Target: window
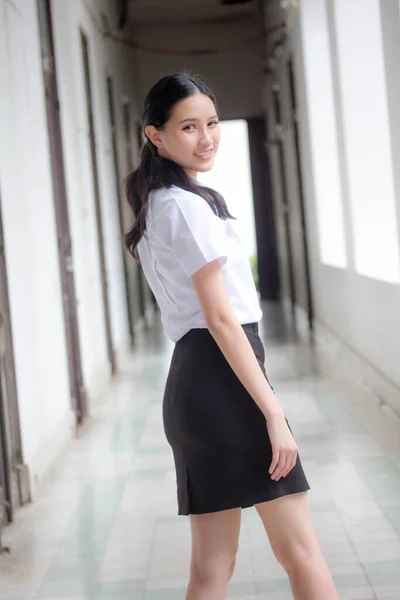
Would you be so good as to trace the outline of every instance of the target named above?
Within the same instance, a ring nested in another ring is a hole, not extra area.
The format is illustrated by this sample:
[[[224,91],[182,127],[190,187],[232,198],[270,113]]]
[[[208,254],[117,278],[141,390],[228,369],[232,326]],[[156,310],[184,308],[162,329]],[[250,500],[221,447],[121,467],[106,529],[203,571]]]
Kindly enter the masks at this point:
[[[313,178],[315,190],[320,258],[323,263],[334,267],[345,268],[347,264],[343,212],[343,205],[336,128],[335,101],[334,97],[328,29],[328,23],[325,0],[309,0],[302,3],[300,13],[306,84],[306,92],[312,161]]]
[[[400,282],[399,251],[391,148],[380,13],[379,0],[337,0],[334,4],[337,42],[339,75],[341,90],[344,136],[349,183],[350,204],[356,269],[360,274],[393,283]]]

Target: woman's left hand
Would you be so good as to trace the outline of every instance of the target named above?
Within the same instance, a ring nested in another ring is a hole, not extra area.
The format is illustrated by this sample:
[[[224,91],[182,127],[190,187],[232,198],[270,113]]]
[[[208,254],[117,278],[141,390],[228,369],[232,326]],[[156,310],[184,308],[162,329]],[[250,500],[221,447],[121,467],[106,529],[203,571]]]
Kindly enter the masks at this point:
[[[273,480],[277,481],[282,477],[286,476],[296,464],[298,449],[283,412],[271,415],[267,419],[267,427],[272,447],[273,456],[269,471]]]

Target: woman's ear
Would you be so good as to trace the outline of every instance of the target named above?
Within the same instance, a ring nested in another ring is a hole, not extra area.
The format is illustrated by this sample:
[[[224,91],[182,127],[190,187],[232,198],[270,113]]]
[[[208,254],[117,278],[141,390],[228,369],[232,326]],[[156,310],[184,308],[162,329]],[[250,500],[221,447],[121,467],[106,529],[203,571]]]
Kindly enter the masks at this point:
[[[158,129],[153,125],[149,125],[145,128],[145,132],[147,136],[154,145],[158,148],[163,148],[162,136]]]

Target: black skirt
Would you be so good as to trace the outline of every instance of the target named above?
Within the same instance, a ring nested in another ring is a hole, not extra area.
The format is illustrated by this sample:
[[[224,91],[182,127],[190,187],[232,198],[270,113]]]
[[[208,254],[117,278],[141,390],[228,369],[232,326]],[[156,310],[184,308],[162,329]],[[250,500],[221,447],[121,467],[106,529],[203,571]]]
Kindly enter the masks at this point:
[[[299,458],[287,476],[277,481],[271,479],[269,470],[272,459],[272,450],[264,415],[235,374],[208,329],[192,329],[175,344],[163,400],[163,420],[166,437],[173,450],[176,471],[178,506],[178,515],[200,514],[240,507],[244,508],[280,497],[310,489]],[[258,333],[258,323],[242,325],[266,378],[264,365],[265,355],[263,344]]]

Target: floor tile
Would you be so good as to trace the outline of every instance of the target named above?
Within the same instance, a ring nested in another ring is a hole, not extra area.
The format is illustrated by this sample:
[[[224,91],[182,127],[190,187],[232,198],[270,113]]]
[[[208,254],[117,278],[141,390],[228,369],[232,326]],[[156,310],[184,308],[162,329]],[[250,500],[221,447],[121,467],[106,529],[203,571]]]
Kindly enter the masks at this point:
[[[400,561],[394,561],[370,562],[364,564],[365,572],[372,586],[387,585],[396,585],[400,586]]]
[[[172,451],[165,439],[162,421],[162,394],[173,346],[156,328],[149,331],[149,337],[139,336],[135,352],[121,368],[120,376],[112,385],[93,420],[81,438],[73,440],[33,504],[21,509],[15,522],[4,531],[4,541],[13,547],[13,555],[0,557],[0,598],[4,600],[184,600],[188,582],[190,561],[190,519],[177,515],[176,480]],[[341,600],[369,600],[400,599],[400,473],[392,460],[347,409],[349,399],[320,374],[311,352],[295,342],[276,317],[276,310],[268,307],[261,327],[266,353],[266,368],[296,437],[305,470],[311,484],[310,499],[313,520],[324,555],[339,590]],[[239,600],[293,600],[287,575],[276,559],[256,510],[252,507],[242,511],[242,524],[236,569],[228,589],[228,598]]]
[[[394,599],[398,600],[400,597],[400,585],[395,585],[386,584],[382,585],[372,585],[373,589],[377,597],[377,600]]]

